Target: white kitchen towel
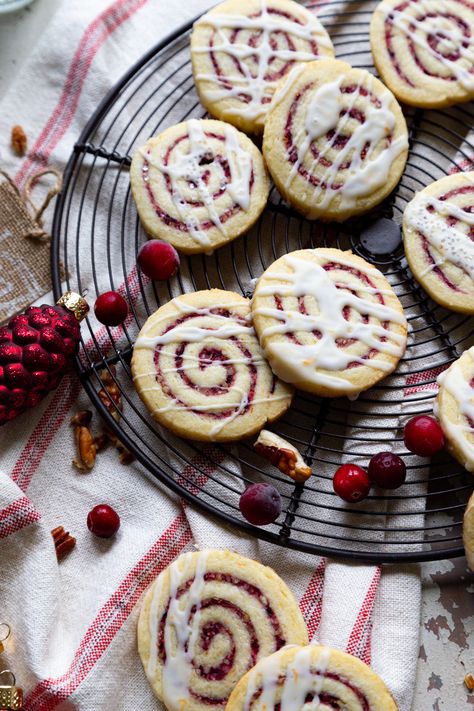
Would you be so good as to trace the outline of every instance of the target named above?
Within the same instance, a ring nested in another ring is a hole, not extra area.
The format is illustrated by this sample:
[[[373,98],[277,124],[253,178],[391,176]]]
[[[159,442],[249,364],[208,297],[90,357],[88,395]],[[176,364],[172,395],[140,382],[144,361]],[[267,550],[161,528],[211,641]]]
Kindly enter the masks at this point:
[[[59,390],[33,412],[27,413],[0,430],[0,561],[0,609],[2,618],[12,625],[14,635],[4,658],[26,690],[26,711],[154,709],[163,708],[151,695],[136,650],[135,629],[140,597],[150,582],[176,555],[193,547],[228,546],[273,566],[296,594],[312,638],[346,649],[369,663],[386,679],[402,711],[410,710],[416,670],[420,605],[420,582],[416,568],[390,569],[335,562],[246,539],[199,514],[149,477],[140,465],[120,466],[113,448],[101,453],[91,474],[79,474],[70,464],[74,454],[70,416],[90,405],[75,376],[67,376]],[[38,168],[48,165],[63,168],[84,125],[109,88],[153,43],[212,4],[207,0],[189,0],[166,3],[162,0],[117,0],[111,5],[103,0],[69,0],[59,9],[30,59],[0,105],[0,136],[8,136],[12,124],[22,124],[28,135],[31,150],[21,163],[2,146],[2,166],[15,176],[19,186]],[[107,541],[92,538],[84,523],[89,509],[104,500],[120,513],[122,524],[118,537]],[[61,524],[78,539],[74,552],[57,566],[50,530]],[[189,464],[185,476],[193,478],[193,467]],[[202,466],[198,456],[193,466]]]

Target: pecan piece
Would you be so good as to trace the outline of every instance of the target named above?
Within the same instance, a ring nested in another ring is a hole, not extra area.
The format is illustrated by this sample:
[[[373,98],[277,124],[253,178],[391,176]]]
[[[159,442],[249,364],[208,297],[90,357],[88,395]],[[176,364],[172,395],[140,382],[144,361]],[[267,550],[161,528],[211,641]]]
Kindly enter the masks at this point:
[[[119,459],[122,464],[130,464],[134,459],[134,455],[127,449],[116,435],[108,427],[104,426],[104,433],[110,441],[116,448],[119,454]]]
[[[465,677],[464,679],[464,683],[469,691],[474,691],[474,677],[472,674],[468,673]]]
[[[102,403],[115,420],[118,423],[120,419],[120,414],[123,408],[120,389],[114,379],[115,373],[115,368],[111,365],[110,370],[104,369],[99,372],[99,375],[105,387],[98,392],[98,395]]]
[[[21,125],[16,125],[12,127],[11,136],[11,145],[13,150],[18,156],[22,156],[26,153],[27,147],[27,137],[25,132]]]
[[[73,460],[73,465],[81,471],[91,470],[95,463],[97,451],[97,444],[89,428],[92,417],[91,411],[87,410],[77,413],[71,420],[71,424],[75,429],[75,439],[78,457]]]
[[[312,470],[304,461],[299,451],[292,445],[284,439],[271,432],[263,429],[254,445],[256,452],[265,458],[283,473],[289,476],[298,483],[304,483],[311,476]]]
[[[58,561],[61,561],[64,557],[70,553],[75,546],[77,540],[68,533],[63,526],[58,526],[51,531],[55,546]]]

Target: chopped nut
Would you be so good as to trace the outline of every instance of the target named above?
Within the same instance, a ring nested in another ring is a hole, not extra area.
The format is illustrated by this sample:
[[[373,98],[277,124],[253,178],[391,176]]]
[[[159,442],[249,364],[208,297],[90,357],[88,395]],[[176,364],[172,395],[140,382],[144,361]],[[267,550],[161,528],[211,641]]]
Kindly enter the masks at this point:
[[[115,370],[112,365],[111,370],[104,369],[100,371],[99,376],[106,387],[97,392],[102,403],[115,420],[118,423],[120,419],[120,414],[123,408],[120,390],[113,377],[115,374]]]
[[[104,433],[119,452],[119,459],[122,464],[129,464],[134,460],[134,456],[123,444],[120,440],[109,428],[105,426],[104,429]]]
[[[27,137],[25,132],[21,125],[16,125],[12,127],[11,136],[11,145],[13,150],[18,156],[22,156],[26,153],[27,147]]]
[[[70,553],[75,546],[76,540],[74,537],[70,536],[69,532],[65,531],[63,526],[59,526],[54,529],[51,532],[54,542],[58,561],[61,561],[64,557]]]
[[[97,446],[94,438],[88,426],[91,422],[92,414],[89,410],[78,412],[71,420],[71,424],[75,427],[75,437],[78,459],[73,459],[73,465],[81,471],[91,470],[95,463],[97,451]]]
[[[106,448],[109,442],[109,439],[105,433],[102,433],[102,434],[94,438],[94,443],[96,447],[96,451],[99,452]]]
[[[299,483],[303,483],[311,476],[312,472],[311,468],[305,463],[299,451],[287,441],[270,431],[262,430],[254,446],[255,450],[283,473],[288,475],[295,481]]]
[[[466,686],[469,691],[474,691],[474,676],[470,673],[465,676],[464,681],[464,682]]]

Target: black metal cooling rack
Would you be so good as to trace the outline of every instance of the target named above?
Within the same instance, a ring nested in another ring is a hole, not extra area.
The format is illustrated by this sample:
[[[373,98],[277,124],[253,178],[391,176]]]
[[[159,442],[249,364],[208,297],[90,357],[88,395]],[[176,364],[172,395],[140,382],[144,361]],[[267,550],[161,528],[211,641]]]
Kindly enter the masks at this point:
[[[468,133],[474,122],[472,104],[441,111],[405,110],[412,143],[406,171],[396,191],[374,213],[342,226],[312,224],[288,208],[274,188],[261,222],[246,236],[208,256],[183,257],[180,273],[168,284],[148,283],[135,269],[135,255],[146,238],[138,220],[129,187],[128,168],[132,152],[150,136],[179,121],[204,115],[193,85],[189,49],[190,24],[178,30],[146,54],[107,95],[86,126],[68,162],[54,218],[52,263],[55,296],[62,292],[61,265],[67,270],[66,287],[81,291],[87,286],[90,304],[104,290],[122,286],[131,305],[133,320],[123,329],[107,329],[106,340],[95,335],[89,320],[83,325],[82,351],[76,365],[83,385],[101,415],[152,476],[208,514],[264,540],[311,553],[375,562],[434,560],[462,555],[462,515],[472,488],[472,478],[444,453],[428,464],[403,450],[402,418],[431,410],[435,376],[472,343],[468,317],[448,312],[432,302],[411,276],[403,254],[399,226],[404,207],[416,191],[454,169],[464,169],[474,155],[474,146]],[[154,424],[132,387],[129,363],[134,339],[147,316],[171,298],[189,290],[217,287],[251,294],[252,282],[271,262],[285,252],[316,245],[349,248],[378,266],[391,282],[404,305],[412,328],[408,348],[398,371],[352,403],[341,399],[320,399],[299,392],[290,411],[272,428],[300,448],[315,472],[304,487],[295,484],[254,456],[251,442],[230,446],[182,442]],[[404,456],[408,466],[407,484],[395,492],[376,492],[359,506],[346,507],[331,490],[331,474],[343,458],[363,461],[388,444]],[[331,35],[338,58],[374,72],[367,30],[376,1],[327,1],[318,15]],[[237,503],[244,483],[263,479],[273,481],[283,497],[283,513],[276,523],[261,529],[249,525],[241,517]],[[121,390],[125,409],[118,424],[99,399],[104,371],[111,373]]]

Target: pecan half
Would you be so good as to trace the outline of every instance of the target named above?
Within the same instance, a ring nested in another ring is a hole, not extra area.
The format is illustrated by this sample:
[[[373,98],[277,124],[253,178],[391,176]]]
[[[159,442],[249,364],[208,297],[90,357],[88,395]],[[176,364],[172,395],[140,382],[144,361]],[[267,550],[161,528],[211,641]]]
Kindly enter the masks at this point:
[[[75,429],[75,439],[78,457],[73,460],[73,464],[78,470],[83,471],[91,470],[95,463],[97,451],[97,444],[89,428],[92,417],[92,411],[86,410],[77,413],[71,420],[71,424]]]
[[[464,683],[469,691],[474,691],[474,677],[472,674],[468,673],[465,677],[464,679]]]
[[[116,448],[119,454],[119,459],[122,464],[130,464],[134,459],[134,455],[127,449],[116,435],[108,427],[104,425],[104,433],[109,440]]]
[[[123,407],[120,389],[114,379],[115,373],[115,368],[111,365],[110,370],[104,369],[99,372],[99,375],[105,387],[98,392],[98,395],[102,403],[115,420],[117,422],[119,422]]]
[[[61,561],[64,557],[70,553],[75,546],[77,540],[68,533],[63,526],[58,526],[51,531],[55,546],[58,561]]]
[[[305,463],[299,451],[292,445],[284,439],[273,433],[263,429],[254,445],[256,452],[265,458],[283,473],[288,475],[295,481],[299,483],[303,483],[311,476],[312,472],[311,468]]]
[[[21,125],[16,125],[12,127],[11,136],[11,145],[13,150],[18,156],[22,156],[26,153],[27,147],[27,137],[25,132]]]

